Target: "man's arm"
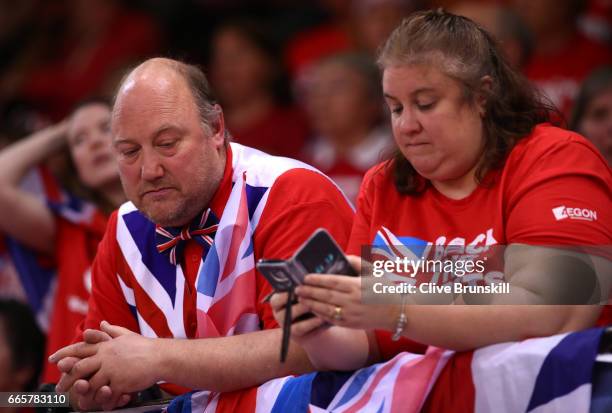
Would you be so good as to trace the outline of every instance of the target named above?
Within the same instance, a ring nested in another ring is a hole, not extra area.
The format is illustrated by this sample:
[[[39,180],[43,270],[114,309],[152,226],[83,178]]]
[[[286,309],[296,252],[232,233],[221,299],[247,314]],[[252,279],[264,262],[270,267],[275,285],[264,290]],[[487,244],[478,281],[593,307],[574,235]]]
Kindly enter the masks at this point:
[[[217,391],[232,391],[260,384],[274,378],[290,375],[297,375],[312,371],[313,368],[301,347],[297,345],[290,346],[286,363],[279,363],[281,341],[281,329],[272,329],[241,335],[213,339],[191,340],[170,340],[160,339],[157,345],[160,356],[159,361],[160,379],[193,388]],[[201,374],[207,371],[218,372],[218,374]]]
[[[77,380],[89,377],[90,387],[96,389],[109,383],[114,395],[142,390],[157,382],[164,381],[191,388],[218,391],[232,391],[260,384],[273,378],[312,371],[312,367],[302,349],[298,345],[291,346],[286,363],[279,363],[281,330],[274,329],[234,336],[204,339],[169,339],[147,338],[121,327],[102,322],[101,329],[113,338],[91,344],[77,343],[63,349],[53,355],[52,361],[69,360],[69,371],[57,386],[63,391],[70,389]],[[81,359],[74,364],[74,358]]]

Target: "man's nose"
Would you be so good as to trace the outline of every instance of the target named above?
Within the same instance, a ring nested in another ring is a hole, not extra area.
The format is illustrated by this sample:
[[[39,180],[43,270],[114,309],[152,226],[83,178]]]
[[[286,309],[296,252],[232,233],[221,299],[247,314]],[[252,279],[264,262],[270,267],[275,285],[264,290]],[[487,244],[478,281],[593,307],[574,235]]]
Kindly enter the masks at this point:
[[[159,158],[156,154],[152,153],[148,153],[145,151],[142,156],[141,173],[141,179],[148,181],[154,181],[160,178],[164,175],[164,169],[162,164]]]

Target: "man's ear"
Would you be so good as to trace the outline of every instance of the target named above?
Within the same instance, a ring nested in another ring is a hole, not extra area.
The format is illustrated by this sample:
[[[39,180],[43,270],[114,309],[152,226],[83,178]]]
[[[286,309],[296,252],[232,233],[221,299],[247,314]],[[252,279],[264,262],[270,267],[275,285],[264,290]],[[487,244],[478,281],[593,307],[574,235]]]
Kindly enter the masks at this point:
[[[212,138],[217,147],[222,147],[225,143],[225,137],[226,133],[224,117],[223,111],[221,107],[216,103],[214,108],[218,110],[218,116],[217,121],[215,125],[215,130]]]
[[[476,103],[480,117],[484,117],[486,113],[487,100],[491,96],[491,92],[493,87],[493,79],[488,75],[486,75],[481,78],[479,91],[477,95]]]

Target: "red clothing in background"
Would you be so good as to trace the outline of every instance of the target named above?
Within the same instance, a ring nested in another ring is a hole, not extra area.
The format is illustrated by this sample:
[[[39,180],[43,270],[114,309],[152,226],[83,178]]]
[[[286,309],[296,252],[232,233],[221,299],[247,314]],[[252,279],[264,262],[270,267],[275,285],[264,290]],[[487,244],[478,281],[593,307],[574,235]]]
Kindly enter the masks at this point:
[[[76,56],[74,52],[75,45],[80,39],[68,40],[53,54],[54,58],[28,73],[21,92],[22,96],[39,104],[49,115],[58,120],[67,115],[76,103],[93,94],[100,94],[102,88],[114,89],[116,85],[104,83],[119,81],[124,69],[156,51],[159,44],[159,34],[152,20],[143,14],[121,12],[117,14],[111,24],[99,38],[97,43],[91,45],[91,49]]]
[[[578,33],[564,49],[556,53],[547,55],[534,55],[525,68],[525,73],[552,101],[561,111],[567,117],[571,111],[572,105],[580,87],[581,82],[589,75],[591,71],[601,65],[612,63],[612,52],[604,45],[589,39]]]
[[[295,108],[287,107],[275,107],[264,117],[248,128],[242,129],[231,129],[233,140],[241,144],[261,150],[272,155],[289,157],[299,159],[303,151],[303,147],[309,132],[307,121],[301,112]]]

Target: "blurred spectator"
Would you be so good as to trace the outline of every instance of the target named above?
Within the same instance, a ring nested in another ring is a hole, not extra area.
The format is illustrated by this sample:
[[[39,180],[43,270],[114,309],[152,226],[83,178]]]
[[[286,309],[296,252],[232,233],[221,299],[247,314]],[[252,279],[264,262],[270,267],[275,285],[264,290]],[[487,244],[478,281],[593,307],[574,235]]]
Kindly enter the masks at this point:
[[[5,298],[16,298],[22,301],[26,302],[26,296],[20,281],[14,264],[11,258],[4,238],[0,236],[0,299]]]
[[[251,20],[242,19],[224,24],[216,31],[212,41],[212,55],[210,65],[211,84],[224,110],[226,125],[234,137],[236,142],[262,150],[272,154],[293,157],[299,156],[308,133],[305,119],[298,110],[287,104],[289,93],[287,84],[283,82],[284,71],[278,64],[279,47],[270,39],[268,32],[259,24]]]
[[[327,56],[338,53],[352,51],[359,51],[375,55],[376,50],[381,43],[405,16],[421,7],[423,0],[321,0],[320,5],[329,11],[329,21],[311,29],[298,34],[289,41],[286,50],[286,58],[292,77],[300,83],[307,74],[309,68],[319,60]]]
[[[582,134],[590,140],[601,152],[606,159],[609,165],[612,166],[612,66],[604,66],[593,72],[585,81],[582,86],[575,103],[570,121],[570,128]]]
[[[0,137],[6,145],[6,139],[11,140],[20,137],[48,124],[48,118],[38,110],[36,101],[28,102],[20,96],[21,88],[25,81],[27,74],[39,66],[42,60],[47,56],[55,53],[59,29],[58,23],[61,13],[61,2],[46,2],[39,0],[25,0],[17,2],[5,1],[0,2]]]
[[[586,36],[607,44],[612,45],[612,1],[608,0],[588,0],[588,4],[586,12],[579,18],[579,26],[581,30]]]
[[[73,106],[84,97],[97,93],[99,88],[104,82],[107,75],[128,61],[148,55],[156,51],[159,43],[158,32],[152,20],[145,15],[125,8],[119,0],[67,0],[56,5],[65,5],[63,16],[66,20],[60,29],[58,38],[43,51],[38,50],[33,64],[25,65],[10,78],[11,97],[5,94],[4,98],[19,98],[33,102],[43,113],[47,113],[55,120],[64,117]]]
[[[378,48],[387,38],[391,32],[401,21],[406,16],[410,13],[420,8],[423,2],[418,0],[356,0],[351,3],[351,13],[355,26],[355,35],[358,48],[363,51],[375,56]]]
[[[577,30],[577,16],[584,12],[584,0],[511,0],[512,7],[525,21],[530,28],[534,35],[535,41],[534,53],[525,70],[526,74],[551,100],[564,114],[568,115],[580,84],[593,69],[600,65],[610,63],[612,56],[609,48],[586,37]]]
[[[381,159],[381,153],[392,144],[390,131],[383,123],[383,103],[379,72],[374,62],[368,55],[352,54],[339,54],[324,59],[314,67],[310,74],[305,101],[308,115],[314,130],[315,138],[307,147],[306,159],[335,181],[351,201],[355,202],[364,173]]]
[[[507,7],[500,4],[492,3],[487,3],[471,0],[458,3],[448,9],[449,12],[466,17],[474,21],[490,33],[494,35],[510,64],[515,68],[520,69],[524,67],[528,61],[531,55],[533,47],[533,37],[526,24],[517,14]]]
[[[37,325],[33,315],[27,306],[14,300],[0,299],[0,392],[11,392],[36,391],[43,363],[44,351],[44,337]],[[13,409],[0,407],[0,412],[6,412],[13,411]]]
[[[318,4],[327,14],[327,19],[322,23],[312,28],[296,34],[293,38],[288,41],[285,52],[285,59],[292,78],[300,77],[300,72],[323,57],[352,49],[355,43],[352,37],[353,30],[350,14],[350,8],[351,0],[318,0]]]
[[[94,99],[85,102],[76,108],[70,119],[42,130],[4,149],[0,154],[0,231],[42,255],[54,257],[57,268],[57,281],[47,345],[47,355],[70,343],[76,327],[87,312],[87,302],[91,288],[90,267],[106,227],[107,214],[125,200],[111,146],[110,131],[110,107],[107,101]],[[51,194],[50,199],[44,200],[21,187],[22,180],[27,173],[53,154],[66,146],[70,149],[70,162],[63,184],[71,192]],[[55,366],[47,365],[44,374],[44,382],[56,382],[59,378],[59,372]]]

